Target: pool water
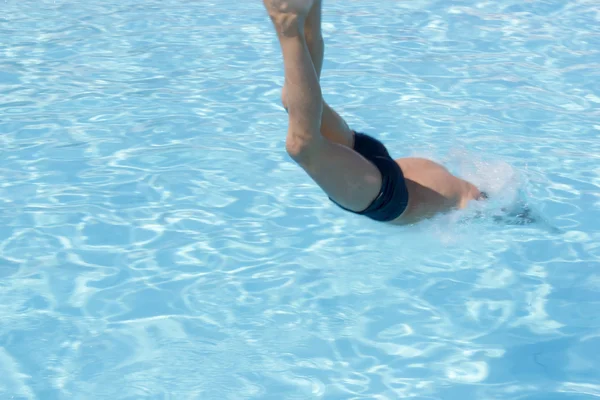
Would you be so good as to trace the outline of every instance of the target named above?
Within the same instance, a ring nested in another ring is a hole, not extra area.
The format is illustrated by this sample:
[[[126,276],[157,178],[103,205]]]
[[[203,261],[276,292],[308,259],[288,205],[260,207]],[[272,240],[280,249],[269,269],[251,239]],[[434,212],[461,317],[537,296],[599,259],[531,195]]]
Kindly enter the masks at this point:
[[[325,97],[355,128],[381,138],[395,156],[427,156],[492,193],[491,202],[408,227],[388,227],[341,211],[294,165],[284,151],[287,118],[278,101],[284,73],[279,48],[260,1],[130,1],[4,0],[0,26],[0,399],[443,399],[592,400],[600,397],[600,13],[595,0],[324,1],[326,56],[322,81]],[[521,203],[531,208],[538,222],[528,224],[499,217],[508,209],[517,214]]]

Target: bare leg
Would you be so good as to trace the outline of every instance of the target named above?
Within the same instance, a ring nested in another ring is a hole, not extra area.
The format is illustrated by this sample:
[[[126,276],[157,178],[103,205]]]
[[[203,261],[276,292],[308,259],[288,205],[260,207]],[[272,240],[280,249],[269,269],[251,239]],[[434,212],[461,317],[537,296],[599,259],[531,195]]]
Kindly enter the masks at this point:
[[[348,147],[324,138],[321,132],[321,121],[323,110],[322,94],[317,73],[304,36],[304,24],[313,4],[313,0],[264,0],[265,6],[274,24],[282,50],[284,63],[286,94],[289,122],[286,144],[286,149],[290,155],[332,199],[344,207],[354,211],[362,211],[375,199],[381,188],[381,174],[373,164]]]
[[[315,0],[309,13],[308,14],[304,23],[304,35],[313,64],[318,78],[320,79],[324,56],[324,42],[321,29],[321,20],[322,0]],[[341,116],[334,110],[323,100],[323,106],[321,120],[321,134],[330,141],[344,145],[349,147],[353,147],[353,132]],[[282,101],[287,109],[287,101],[286,96],[287,90],[285,86],[282,93]]]

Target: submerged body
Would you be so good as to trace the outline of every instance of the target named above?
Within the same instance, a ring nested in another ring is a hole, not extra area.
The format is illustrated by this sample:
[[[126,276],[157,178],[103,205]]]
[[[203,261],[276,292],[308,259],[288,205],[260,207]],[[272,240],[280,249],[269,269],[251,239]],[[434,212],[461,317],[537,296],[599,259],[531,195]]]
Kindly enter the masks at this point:
[[[446,168],[430,160],[419,158],[401,158],[396,160],[404,174],[409,196],[408,206],[405,212],[396,222],[401,223],[412,223],[425,218],[454,209],[461,209],[466,207],[470,201],[482,199],[482,193],[472,184],[451,174]]]
[[[453,175],[444,167],[430,160],[419,158],[405,158],[393,159],[380,141],[364,133],[357,133],[350,129],[342,117],[323,100],[319,79],[323,62],[324,44],[321,32],[321,0],[264,0],[264,4],[276,30],[283,54],[285,77],[282,99],[284,106],[288,112],[289,123],[286,144],[286,149],[289,154],[323,190],[331,199],[343,209],[379,221],[397,224],[413,223],[436,214],[466,207],[469,202],[481,198],[482,194],[474,185]]]

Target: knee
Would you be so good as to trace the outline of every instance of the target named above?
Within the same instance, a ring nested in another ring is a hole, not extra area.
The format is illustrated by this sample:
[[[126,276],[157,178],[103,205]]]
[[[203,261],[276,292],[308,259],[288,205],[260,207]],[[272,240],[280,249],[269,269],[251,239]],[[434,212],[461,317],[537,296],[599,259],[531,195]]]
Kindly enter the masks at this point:
[[[297,136],[293,135],[288,135],[286,142],[286,151],[293,160],[299,164],[303,165],[307,165],[313,159],[314,151],[315,146],[309,141]]]

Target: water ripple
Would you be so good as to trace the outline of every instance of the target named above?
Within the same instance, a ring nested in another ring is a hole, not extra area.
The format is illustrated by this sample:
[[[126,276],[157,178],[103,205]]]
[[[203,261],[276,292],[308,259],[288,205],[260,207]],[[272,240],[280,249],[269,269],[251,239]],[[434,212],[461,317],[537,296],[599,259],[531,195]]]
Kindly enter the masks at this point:
[[[599,396],[600,292],[600,167],[599,17],[595,1],[494,2],[421,0],[412,2],[330,1],[324,6],[325,66],[322,79],[325,97],[357,128],[382,138],[394,154],[428,156],[492,193],[495,200],[479,210],[485,219],[471,218],[470,211],[446,215],[413,227],[386,227],[340,212],[284,153],[286,115],[278,101],[283,80],[280,50],[260,2],[90,2],[78,4],[46,0],[33,3],[6,0],[0,23],[0,272],[0,397],[26,399],[305,399],[309,398],[538,399],[590,399]],[[491,217],[521,201],[527,202],[544,223],[526,226],[494,223]]]

